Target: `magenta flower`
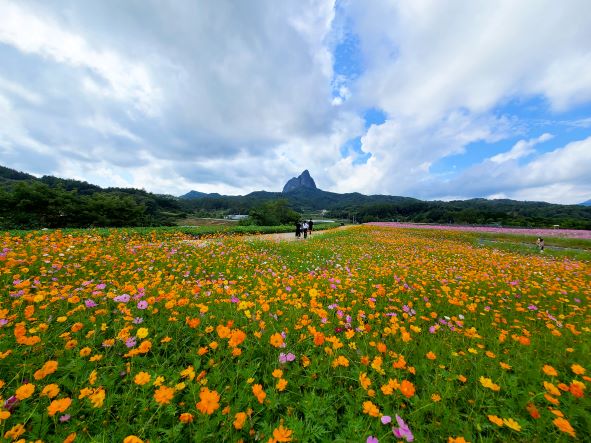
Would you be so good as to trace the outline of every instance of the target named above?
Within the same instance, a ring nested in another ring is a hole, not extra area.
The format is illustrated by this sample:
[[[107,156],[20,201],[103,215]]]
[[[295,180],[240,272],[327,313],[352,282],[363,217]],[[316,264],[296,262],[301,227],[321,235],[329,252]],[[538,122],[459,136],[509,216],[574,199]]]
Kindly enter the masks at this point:
[[[379,443],[379,442],[378,438],[370,435],[370,436],[367,437],[366,443]]]
[[[385,425],[390,423],[391,421],[391,417],[389,416],[382,416],[381,419],[382,424],[384,424]]]
[[[130,295],[128,294],[121,294],[123,295],[115,296],[113,300],[117,302],[127,303],[130,299]]]
[[[414,439],[414,437],[408,426],[400,416],[396,415],[396,418],[399,428],[393,427],[392,430],[394,434],[397,438],[404,438],[408,442],[412,442]]]
[[[142,301],[138,302],[137,307],[138,309],[143,310],[147,308],[148,306],[148,302],[144,300],[140,300]]]
[[[97,306],[97,304],[94,300],[90,299],[86,299],[85,302],[85,306],[88,308],[92,308]]]
[[[135,346],[136,345],[136,341],[134,337],[129,337],[125,342],[125,346],[126,344],[127,348],[131,348]]]
[[[281,353],[280,353],[279,357],[279,361],[281,364],[285,364],[285,363],[294,361],[296,357],[293,353],[287,353],[289,354]]]

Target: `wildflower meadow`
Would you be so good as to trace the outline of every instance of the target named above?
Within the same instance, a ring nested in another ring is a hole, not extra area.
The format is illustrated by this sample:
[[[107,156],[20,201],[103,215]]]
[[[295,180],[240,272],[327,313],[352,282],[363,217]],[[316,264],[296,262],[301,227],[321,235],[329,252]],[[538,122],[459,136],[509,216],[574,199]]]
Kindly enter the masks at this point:
[[[158,442],[162,441],[367,442],[472,442],[589,441],[591,425],[590,377],[591,373],[591,265],[589,261],[513,252],[473,244],[457,232],[362,226],[315,235],[306,241],[269,241],[229,236],[194,240],[189,235],[170,231],[136,232],[125,230],[8,232],[0,234],[0,440],[25,442]]]

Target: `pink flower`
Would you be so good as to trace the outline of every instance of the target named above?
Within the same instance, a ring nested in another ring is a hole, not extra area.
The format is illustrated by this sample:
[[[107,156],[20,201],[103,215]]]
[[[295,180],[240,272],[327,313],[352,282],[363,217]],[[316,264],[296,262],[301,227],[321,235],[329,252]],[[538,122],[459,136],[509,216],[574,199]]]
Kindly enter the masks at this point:
[[[399,428],[393,427],[392,430],[394,434],[397,438],[404,438],[408,442],[412,442],[414,439],[414,437],[408,426],[400,416],[396,415],[396,418]]]
[[[379,443],[379,442],[378,438],[370,435],[370,436],[367,437],[366,443]]]
[[[381,419],[382,424],[384,424],[385,425],[390,423],[391,421],[391,417],[389,416],[382,416]]]
[[[148,306],[148,302],[144,300],[141,300],[141,301],[137,303],[137,308],[141,310],[143,310],[147,308]]]

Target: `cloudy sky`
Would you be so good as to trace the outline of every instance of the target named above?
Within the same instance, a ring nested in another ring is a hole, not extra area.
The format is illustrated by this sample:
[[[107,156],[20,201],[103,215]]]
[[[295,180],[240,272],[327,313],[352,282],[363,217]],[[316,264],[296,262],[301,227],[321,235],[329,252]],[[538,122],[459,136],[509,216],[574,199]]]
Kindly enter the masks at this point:
[[[346,1],[313,0],[183,1],[136,0],[0,0],[0,164],[30,173],[80,179],[103,186],[128,186],[177,195],[193,190],[241,195],[256,190],[279,191],[287,180],[307,168],[321,189],[339,192],[379,193],[433,199],[485,197],[572,203],[591,199],[591,1],[585,0]]]

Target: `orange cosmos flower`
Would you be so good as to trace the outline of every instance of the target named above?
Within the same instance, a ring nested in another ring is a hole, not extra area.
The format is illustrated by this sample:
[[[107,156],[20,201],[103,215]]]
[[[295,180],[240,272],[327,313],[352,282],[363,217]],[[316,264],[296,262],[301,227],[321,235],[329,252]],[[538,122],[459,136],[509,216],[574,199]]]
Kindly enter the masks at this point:
[[[582,375],[586,372],[585,368],[580,365],[576,364],[573,364],[571,367],[572,372],[576,374],[577,375]]]
[[[40,395],[42,396],[46,396],[51,399],[52,398],[56,397],[59,393],[60,390],[58,385],[56,384],[50,384],[46,386],[45,386]]]
[[[219,402],[220,396],[215,390],[211,391],[206,387],[202,387],[200,393],[200,401],[196,405],[197,409],[203,414],[211,415],[213,412],[219,408]]]
[[[501,428],[503,425],[503,419],[495,415],[489,415],[487,416],[489,420],[490,421]]]
[[[368,378],[366,373],[364,372],[362,372],[359,376],[359,381],[361,385],[364,390],[367,390],[371,384],[371,380]]]
[[[435,360],[436,358],[436,354],[431,351],[430,351],[426,354],[426,358],[430,360]]]
[[[235,414],[235,419],[233,423],[233,427],[234,426],[236,430],[241,430],[243,427],[247,417],[247,414],[244,412],[239,412]]]
[[[412,382],[411,382],[407,380],[403,380],[400,385],[400,390],[402,394],[408,398],[412,397],[415,393],[415,388]]]
[[[232,330],[228,344],[231,347],[236,347],[240,345],[246,338],[246,333],[239,329],[234,329],[236,330]]]
[[[561,417],[559,417],[553,420],[553,424],[558,427],[559,430],[572,436],[572,437],[576,437],[576,434],[574,428],[570,425],[569,421]]]
[[[143,440],[134,435],[131,435],[124,438],[123,443],[143,443]]]
[[[282,391],[285,390],[285,389],[288,384],[287,380],[280,378],[282,379],[279,379],[276,386],[278,391]]]
[[[17,439],[25,432],[25,428],[23,424],[17,424],[4,434],[4,438],[9,438],[13,440]]]
[[[72,401],[70,398],[62,398],[64,399],[53,400],[47,409],[48,411],[48,415],[53,417],[56,413],[61,412],[65,412],[68,408],[71,405]]]
[[[278,428],[274,429],[273,434],[273,441],[276,442],[291,442],[292,440],[291,436],[293,431],[283,427],[281,424]]]
[[[543,371],[546,375],[555,377],[558,376],[556,369],[549,365],[544,365],[542,369]]]
[[[544,387],[548,393],[556,397],[561,396],[561,392],[551,383],[544,381],[543,383]]]
[[[270,341],[271,345],[277,348],[279,348],[283,346],[284,345],[284,341],[283,336],[279,333],[275,333],[270,337]]]
[[[18,388],[15,393],[16,396],[18,400],[23,400],[28,398],[32,395],[35,390],[35,385],[28,383],[26,383]]]
[[[533,403],[529,403],[526,408],[532,418],[537,419],[541,418],[540,417],[540,414],[536,407]]]
[[[581,382],[574,380],[571,384],[569,388],[571,393],[574,397],[581,398],[585,395],[584,394],[585,385]]]
[[[170,403],[174,396],[175,392],[173,388],[171,388],[164,386],[160,386],[154,393],[154,398],[156,402],[162,405]]]
[[[138,385],[142,385],[146,384],[150,381],[151,377],[151,375],[146,372],[140,371],[134,378],[134,383]]]
[[[370,401],[365,401],[363,404],[363,413],[367,414],[373,417],[378,417],[380,413],[379,408]]]
[[[182,413],[179,418],[180,422],[185,423],[189,423],[193,422],[193,415],[190,413]]]
[[[262,385],[258,384],[256,384],[252,386],[252,391],[255,396],[256,396],[258,401],[262,404],[264,400],[266,397],[266,393],[262,390]]]

